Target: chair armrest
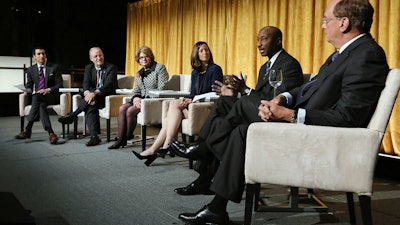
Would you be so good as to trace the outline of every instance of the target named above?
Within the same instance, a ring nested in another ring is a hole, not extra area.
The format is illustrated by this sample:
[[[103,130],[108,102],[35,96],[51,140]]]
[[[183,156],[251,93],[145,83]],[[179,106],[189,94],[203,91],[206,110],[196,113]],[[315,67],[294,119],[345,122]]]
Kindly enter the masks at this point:
[[[123,98],[128,96],[130,95],[110,95],[105,97],[105,106],[103,109],[99,110],[99,113],[100,117],[104,118],[109,119],[112,117],[117,117],[119,113],[119,108],[122,104],[122,102]]]
[[[28,103],[28,96],[23,93],[22,93],[20,94],[19,95],[19,114],[21,117],[25,116],[25,107]]]
[[[145,98],[141,100],[141,111],[139,115],[138,116],[138,123],[143,125],[152,124],[161,124],[162,122],[162,111],[163,101],[167,101],[173,99],[171,98]]]
[[[331,190],[371,194],[372,188],[372,178],[379,147],[384,134],[367,128],[344,128],[321,126],[314,126],[285,123],[272,123],[258,122],[250,125],[247,133],[245,167],[246,183],[264,183]],[[369,174],[372,176],[359,176],[359,174]]]
[[[129,102],[131,98],[132,97],[128,96],[130,97],[127,96],[123,97],[122,102],[122,104],[125,104]]]
[[[78,94],[74,94],[72,97],[72,111],[75,111],[78,107],[82,99],[82,96]]]
[[[195,135],[199,134],[201,128],[208,116],[214,104],[214,102],[198,102],[200,103],[195,103],[189,104],[188,109],[188,118],[182,120],[182,133],[190,135]]]
[[[56,114],[60,116],[64,116],[71,111],[71,94],[69,93],[62,93],[60,96],[60,103],[57,105],[55,105],[52,107]]]
[[[174,99],[170,99],[168,100],[164,100],[162,103],[162,115],[161,113],[162,119],[162,123],[164,126],[165,121],[166,122],[168,110],[169,110],[169,105],[171,101],[176,100]]]

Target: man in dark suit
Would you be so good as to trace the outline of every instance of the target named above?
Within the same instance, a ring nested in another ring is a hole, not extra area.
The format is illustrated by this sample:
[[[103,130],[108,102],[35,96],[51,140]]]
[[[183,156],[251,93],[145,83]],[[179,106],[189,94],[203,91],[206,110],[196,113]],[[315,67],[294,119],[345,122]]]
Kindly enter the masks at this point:
[[[58,140],[58,136],[53,131],[47,110],[47,106],[61,103],[60,102],[60,97],[59,88],[63,88],[63,83],[62,76],[57,64],[53,64],[47,61],[47,57],[45,49],[42,47],[34,47],[32,54],[37,63],[27,69],[27,80],[26,89],[32,91],[32,99],[31,109],[27,119],[28,123],[24,131],[14,137],[17,139],[23,139],[30,138],[34,122],[40,118],[44,129],[49,133],[49,139],[51,144],[56,144]],[[27,95],[31,93],[24,92]]]
[[[100,129],[99,109],[105,107],[105,100],[106,96],[116,94],[115,90],[117,89],[117,68],[115,65],[105,62],[102,50],[98,47],[92,47],[89,51],[90,60],[93,62],[85,67],[83,85],[83,94],[84,100],[79,104],[78,109],[68,115],[59,118],[59,122],[64,123],[72,123],[75,119],[77,115],[83,111],[85,112],[85,120],[90,132],[91,139],[86,144],[86,146],[94,146],[99,144],[102,140],[97,136]]]
[[[270,59],[259,69],[258,81],[255,89],[253,90],[246,86],[243,78],[239,79],[232,77],[225,84],[218,82],[213,86],[213,90],[217,92],[220,96],[202,127],[200,132],[198,142],[194,144],[199,146],[199,151],[190,152],[189,155],[181,152],[173,146],[184,144],[174,142],[172,148],[178,155],[189,158],[196,159],[195,170],[199,173],[199,177],[193,182],[185,187],[175,189],[174,191],[181,195],[210,194],[209,188],[218,164],[212,154],[204,154],[208,157],[199,157],[193,156],[202,152],[210,152],[204,142],[210,135],[214,135],[215,130],[224,123],[226,116],[230,114],[240,117],[246,114],[252,115],[251,121],[255,119],[259,120],[258,113],[258,107],[261,99],[272,99],[274,94],[273,87],[269,84],[268,75],[268,71],[273,70],[282,70],[283,76],[283,83],[277,88],[277,93],[293,89],[303,83],[303,75],[301,67],[298,61],[286,52],[282,47],[282,33],[279,28],[270,26],[261,28],[257,36],[258,41],[257,46],[261,55]],[[242,98],[236,98],[239,91]],[[229,135],[229,130],[225,130],[225,135]]]
[[[369,33],[374,11],[370,3],[364,0],[331,0],[326,9],[322,22],[322,26],[328,41],[337,49],[339,54],[332,54],[322,66],[316,78],[306,85],[289,92],[283,93],[270,101],[261,101],[259,109],[260,120],[267,121],[285,121],[294,123],[346,127],[366,127],[376,106],[380,93],[384,86],[387,74],[389,70],[384,51],[373,39]],[[229,224],[229,218],[226,208],[228,200],[235,202],[241,202],[244,185],[244,165],[246,132],[248,125],[244,122],[235,127],[228,137],[218,134],[224,130],[217,129],[214,136],[209,136],[206,142],[209,148],[221,162],[210,188],[216,195],[211,202],[196,213],[184,213],[179,215],[180,219],[190,224],[200,223],[208,223]],[[240,118],[233,117],[230,122],[235,123],[240,122]]]

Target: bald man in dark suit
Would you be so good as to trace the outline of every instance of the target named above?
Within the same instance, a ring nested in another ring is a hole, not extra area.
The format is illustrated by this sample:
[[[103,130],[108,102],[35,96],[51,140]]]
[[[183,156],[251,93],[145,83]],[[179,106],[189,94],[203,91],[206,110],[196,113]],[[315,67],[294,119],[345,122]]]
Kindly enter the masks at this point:
[[[218,82],[212,87],[220,96],[202,127],[200,132],[198,142],[194,143],[199,146],[199,152],[209,152],[204,142],[208,139],[210,135],[215,135],[215,130],[222,125],[227,115],[235,115],[239,117],[243,117],[243,115],[253,115],[248,121],[259,120],[258,113],[258,107],[261,99],[272,99],[274,94],[273,87],[269,84],[268,71],[273,70],[281,70],[283,75],[283,82],[277,89],[277,93],[285,92],[303,84],[303,74],[299,62],[282,48],[282,42],[283,40],[282,33],[279,28],[271,26],[262,27],[257,36],[257,47],[262,57],[268,57],[268,61],[260,67],[256,88],[253,90],[246,86],[243,79],[238,79],[232,76],[225,84]],[[196,180],[185,187],[175,189],[174,191],[180,195],[211,194],[209,187],[213,178],[218,162],[214,162],[215,157],[210,154],[206,157],[197,158],[192,156],[200,153],[195,151],[185,155],[173,146],[182,145],[182,143],[174,142],[171,147],[180,156],[191,158],[198,160],[193,169],[199,172],[199,176]],[[224,135],[229,135],[230,127],[224,130]],[[237,92],[240,92],[241,98],[237,98]]]
[[[345,127],[366,127],[372,115],[385,82],[389,69],[383,49],[374,41],[369,32],[371,27],[374,10],[370,3],[364,0],[331,0],[326,9],[322,22],[322,26],[328,41],[337,49],[337,53],[332,54],[321,67],[319,72],[315,79],[306,85],[280,95],[270,101],[262,100],[259,109],[259,121],[284,121],[303,124]],[[245,143],[248,124],[246,123],[247,119],[228,115],[227,123],[217,129],[206,141],[208,147],[221,162],[210,188],[216,194],[210,203],[195,213],[181,213],[179,218],[189,224],[206,223],[229,224],[229,218],[226,208],[228,200],[240,203],[244,187],[244,171]],[[232,128],[228,135],[224,134],[228,128]],[[235,128],[231,124],[236,124]]]
[[[90,132],[90,139],[86,144],[86,146],[95,146],[100,144],[101,140],[98,135],[100,128],[99,108],[105,108],[105,100],[106,96],[115,94],[118,86],[117,79],[117,69],[116,65],[106,62],[104,56],[103,51],[98,47],[92,47],[89,51],[89,58],[93,62],[85,67],[83,85],[83,99],[76,110],[70,114],[59,118],[59,122],[64,124],[73,122],[78,114],[84,111],[85,113],[85,120]]]

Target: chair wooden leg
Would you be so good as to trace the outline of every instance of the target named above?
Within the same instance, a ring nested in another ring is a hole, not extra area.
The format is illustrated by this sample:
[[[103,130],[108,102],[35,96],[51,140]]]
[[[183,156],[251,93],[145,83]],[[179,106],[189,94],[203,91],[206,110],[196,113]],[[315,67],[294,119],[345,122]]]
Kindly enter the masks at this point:
[[[78,120],[76,118],[74,122],[73,134],[75,139],[78,138],[77,135],[78,124]]]
[[[24,129],[24,121],[25,117],[23,116],[20,117],[21,124],[20,131],[22,132]]]
[[[142,147],[142,151],[145,151],[146,147],[146,135],[147,137],[146,131],[147,127],[146,125],[142,125],[141,128],[141,137]]]
[[[62,123],[62,137],[64,140],[65,136],[65,124]]]
[[[189,159],[189,169],[193,169],[193,160],[191,159]]]
[[[290,187],[290,192],[289,203],[289,207],[293,209],[298,209],[299,207],[299,188],[297,187]]]
[[[110,132],[111,128],[110,129],[111,125],[111,119],[106,119],[106,124],[107,122],[106,127],[107,132],[106,130],[107,134],[107,142],[110,142],[110,134],[111,130]]]
[[[257,184],[246,184],[246,190],[245,209],[245,213],[244,224],[246,225],[250,225],[251,223],[252,218],[253,206],[254,201],[257,201],[257,199],[255,199],[255,193],[257,193]]]
[[[371,206],[371,197],[369,196],[363,195],[359,195],[359,199],[360,203],[361,213],[362,217],[363,225],[372,225],[373,223],[372,224]]]
[[[351,192],[346,192],[347,202],[349,214],[350,222],[352,224],[356,224],[356,220],[354,204],[353,193]]]
[[[254,211],[259,211],[259,206],[260,196],[261,184],[259,183],[255,184],[253,184],[254,188]]]

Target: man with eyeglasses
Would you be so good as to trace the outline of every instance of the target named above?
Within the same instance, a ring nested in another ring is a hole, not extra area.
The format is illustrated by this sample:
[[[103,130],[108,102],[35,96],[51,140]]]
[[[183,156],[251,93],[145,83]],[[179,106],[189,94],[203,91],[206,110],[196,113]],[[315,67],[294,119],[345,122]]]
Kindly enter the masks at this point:
[[[89,58],[93,62],[85,67],[83,85],[83,99],[79,105],[77,110],[65,116],[59,118],[58,121],[63,124],[72,123],[81,112],[85,112],[85,120],[90,132],[90,139],[86,144],[86,146],[95,146],[100,144],[101,140],[98,135],[100,128],[99,108],[104,108],[106,96],[115,94],[117,87],[117,67],[113,64],[105,62],[103,51],[98,47],[92,47],[89,51]]]
[[[372,115],[383,87],[389,70],[384,51],[372,38],[370,32],[374,9],[367,0],[331,0],[325,11],[322,27],[328,41],[337,49],[337,53],[332,54],[321,67],[316,78],[309,84],[281,94],[270,101],[262,100],[259,109],[260,119],[267,122],[274,121],[284,121],[301,124],[319,125],[343,127],[366,127]],[[210,203],[195,213],[183,213],[179,215],[180,219],[189,224],[206,224],[210,223],[223,224],[229,224],[229,217],[226,209],[228,200],[238,203],[241,201],[244,188],[244,176],[245,136],[247,128],[246,124],[241,124],[232,130],[228,141],[220,140],[219,130],[206,141],[208,147],[221,162],[209,190],[214,192],[215,196]],[[233,144],[238,137],[243,139],[243,145],[239,147]]]

